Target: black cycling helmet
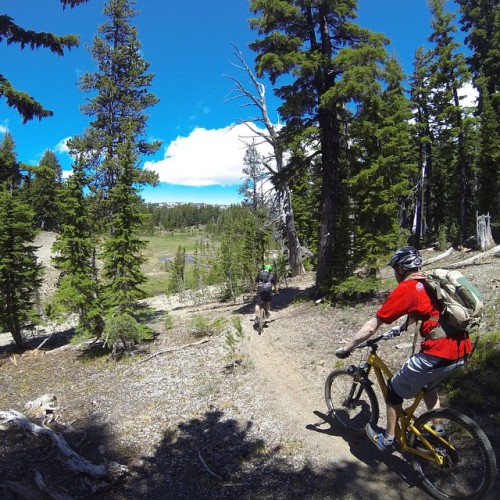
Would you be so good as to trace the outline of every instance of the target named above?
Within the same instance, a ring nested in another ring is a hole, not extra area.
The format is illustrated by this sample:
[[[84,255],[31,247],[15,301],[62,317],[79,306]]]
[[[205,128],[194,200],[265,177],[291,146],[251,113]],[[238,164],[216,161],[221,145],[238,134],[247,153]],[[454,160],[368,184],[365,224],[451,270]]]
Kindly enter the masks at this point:
[[[394,253],[389,262],[388,265],[393,268],[397,265],[402,266],[406,270],[418,268],[422,266],[423,261],[417,249],[411,246],[406,246],[399,249]]]

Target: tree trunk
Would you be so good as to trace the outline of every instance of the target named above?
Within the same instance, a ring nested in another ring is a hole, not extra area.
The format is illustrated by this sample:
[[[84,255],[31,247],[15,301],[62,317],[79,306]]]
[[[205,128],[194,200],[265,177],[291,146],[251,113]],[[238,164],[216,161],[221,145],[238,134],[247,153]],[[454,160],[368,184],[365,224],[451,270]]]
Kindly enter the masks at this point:
[[[300,247],[301,247],[295,226],[294,214],[292,205],[291,193],[287,182],[283,188],[284,192],[284,200],[285,219],[287,239],[287,244],[289,251],[289,264],[292,276],[297,276],[303,274],[305,271],[303,264],[303,255],[300,251]]]
[[[338,120],[336,114],[336,109],[319,112],[319,126],[321,133],[322,172],[321,203],[321,218],[318,248],[318,260],[316,282],[318,288],[325,290],[329,288],[333,274],[334,254],[335,230],[338,216],[339,202],[339,159],[340,137]]]

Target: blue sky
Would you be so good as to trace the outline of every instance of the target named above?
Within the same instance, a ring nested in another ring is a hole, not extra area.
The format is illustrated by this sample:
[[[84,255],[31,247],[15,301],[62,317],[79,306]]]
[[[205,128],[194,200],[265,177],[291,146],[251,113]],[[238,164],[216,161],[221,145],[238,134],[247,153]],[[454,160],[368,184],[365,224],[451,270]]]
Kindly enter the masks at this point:
[[[242,119],[255,116],[256,111],[242,105],[244,101],[227,99],[234,85],[227,75],[237,77],[251,89],[245,74],[230,64],[237,62],[232,43],[242,51],[248,64],[253,68],[253,55],[247,46],[258,36],[248,26],[248,0],[137,0],[135,6],[140,13],[132,23],[137,26],[145,60],[150,63],[150,72],[155,74],[151,90],[161,101],[150,110],[147,131],[149,138],[163,140],[163,146],[154,157],[146,157],[147,166],[157,171],[162,182],[158,188],[148,188],[140,193],[147,202],[198,202],[227,204],[241,201],[237,191],[242,182],[242,168],[245,149],[240,138],[249,134],[243,125],[231,127]],[[71,171],[71,160],[65,149],[65,140],[75,134],[81,134],[88,124],[88,118],[81,114],[80,107],[87,97],[77,86],[79,75],[96,70],[86,46],[91,44],[99,26],[108,20],[103,14],[104,0],[93,0],[74,9],[63,10],[58,0],[0,0],[0,14],[6,13],[25,29],[80,35],[80,46],[61,57],[42,49],[32,51],[0,43],[0,71],[18,89],[28,92],[54,113],[53,117],[32,121],[23,125],[19,115],[0,99],[0,139],[7,130],[13,135],[19,162],[37,165],[45,149],[51,149],[56,153],[64,170]],[[359,0],[359,22],[362,26],[385,33],[391,40],[390,48],[402,64],[405,71],[410,73],[416,47],[425,44],[430,31],[430,13],[426,0]],[[271,119],[278,122],[277,103],[268,84],[267,88],[268,108]]]

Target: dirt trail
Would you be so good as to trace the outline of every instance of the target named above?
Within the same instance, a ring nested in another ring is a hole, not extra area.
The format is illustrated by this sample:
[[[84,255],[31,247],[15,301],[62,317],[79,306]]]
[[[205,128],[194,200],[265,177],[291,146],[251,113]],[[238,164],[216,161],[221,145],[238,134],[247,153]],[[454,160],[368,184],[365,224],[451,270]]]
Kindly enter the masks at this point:
[[[347,497],[356,498],[425,499],[431,498],[415,486],[415,478],[409,465],[397,451],[391,456],[384,456],[369,443],[366,437],[354,438],[347,436],[341,429],[322,418],[326,409],[323,393],[323,385],[325,377],[314,376],[306,378],[306,371],[309,376],[315,369],[307,367],[300,349],[290,348],[286,334],[289,310],[283,309],[272,313],[271,321],[260,337],[254,330],[250,321],[245,325],[250,336],[249,355],[255,367],[256,384],[260,392],[265,392],[273,402],[279,424],[286,428],[292,429],[304,455],[304,461],[314,470],[328,470],[337,475],[330,478],[333,483],[349,483]],[[324,369],[324,373],[328,373],[329,367]],[[292,319],[291,324],[298,323]],[[334,498],[345,496],[340,494]]]

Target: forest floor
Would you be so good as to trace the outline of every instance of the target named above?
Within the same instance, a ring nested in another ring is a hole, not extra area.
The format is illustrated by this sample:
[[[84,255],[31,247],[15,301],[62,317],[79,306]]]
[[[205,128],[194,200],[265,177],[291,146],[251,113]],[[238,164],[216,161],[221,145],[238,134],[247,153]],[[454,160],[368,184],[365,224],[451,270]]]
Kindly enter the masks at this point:
[[[134,499],[427,499],[410,465],[398,451],[390,455],[382,454],[364,437],[350,437],[327,417],[323,393],[326,376],[333,368],[343,365],[333,354],[380,305],[382,297],[353,306],[329,305],[315,302],[314,274],[289,279],[279,295],[274,296],[271,319],[260,337],[253,329],[253,304],[240,297],[235,303],[159,295],[147,301],[155,313],[150,325],[156,334],[153,340],[139,346],[134,356],[112,362],[103,348],[68,343],[70,323],[56,329],[56,334],[39,350],[18,351],[4,334],[0,352],[0,411],[13,409],[26,414],[25,404],[47,393],[58,397],[53,421],[45,424],[65,438],[71,448],[92,464],[120,463],[128,467],[129,475],[113,484],[70,471],[53,445],[13,427],[0,433],[0,499],[32,498],[51,498],[40,494],[33,478],[36,470],[49,487],[70,499]],[[482,291],[499,325],[500,258],[491,257],[463,271]],[[232,345],[222,330],[202,338],[194,334],[193,320],[197,315],[209,320],[240,317],[245,337]],[[413,332],[382,345],[380,352],[395,370],[411,353]],[[500,464],[500,446],[496,416],[487,413],[487,404],[484,412],[473,415],[490,437]],[[39,257],[47,268],[44,293],[50,293],[57,279],[49,265],[51,233],[43,233]],[[440,267],[473,255],[454,252]],[[48,334],[39,330],[31,345],[40,343]],[[171,328],[165,328],[165,314],[174,322]],[[437,255],[427,250],[424,259]]]

